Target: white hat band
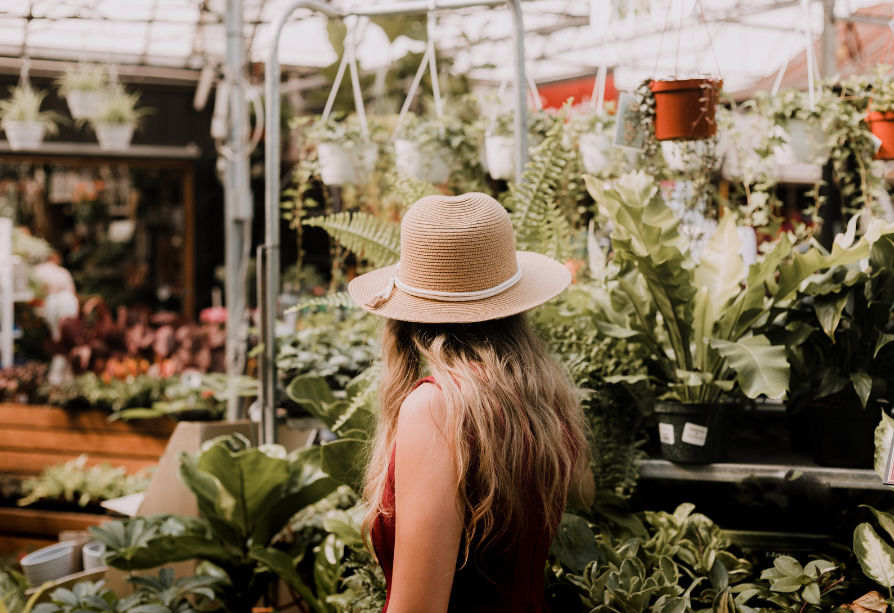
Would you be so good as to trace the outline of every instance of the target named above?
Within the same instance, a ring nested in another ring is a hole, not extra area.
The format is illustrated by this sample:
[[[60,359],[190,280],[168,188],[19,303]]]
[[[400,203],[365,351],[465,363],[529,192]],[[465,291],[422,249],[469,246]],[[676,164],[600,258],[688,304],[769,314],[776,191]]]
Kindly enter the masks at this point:
[[[447,302],[455,302],[472,301],[491,297],[500,294],[517,284],[522,279],[522,268],[518,267],[516,273],[510,278],[496,286],[483,290],[467,292],[452,292],[429,290],[412,287],[402,282],[396,274],[391,276],[385,289],[373,296],[365,305],[373,309],[390,298],[392,292],[395,287],[412,296]]]

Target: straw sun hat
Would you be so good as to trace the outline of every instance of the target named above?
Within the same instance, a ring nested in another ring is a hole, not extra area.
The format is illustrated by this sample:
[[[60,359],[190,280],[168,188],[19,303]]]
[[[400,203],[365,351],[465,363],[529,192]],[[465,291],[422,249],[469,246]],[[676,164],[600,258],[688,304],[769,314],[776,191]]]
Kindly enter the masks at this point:
[[[420,323],[463,323],[484,321],[506,317],[531,309],[560,294],[571,282],[571,273],[564,265],[544,255],[516,250],[512,225],[506,210],[494,199],[482,193],[470,193],[454,197],[430,196],[422,198],[407,211],[401,224],[401,260],[398,264],[382,268],[355,278],[349,285],[350,296],[365,310],[387,318]]]

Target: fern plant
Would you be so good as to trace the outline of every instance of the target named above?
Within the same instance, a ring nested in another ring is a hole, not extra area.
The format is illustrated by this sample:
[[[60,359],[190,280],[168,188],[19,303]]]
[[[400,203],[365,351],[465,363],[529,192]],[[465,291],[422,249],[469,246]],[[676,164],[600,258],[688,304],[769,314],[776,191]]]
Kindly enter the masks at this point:
[[[387,184],[391,190],[394,197],[402,206],[404,210],[420,199],[426,196],[435,195],[440,193],[438,189],[430,182],[413,177],[399,171],[395,170],[386,177]]]
[[[394,264],[399,260],[400,242],[400,234],[399,223],[381,220],[367,213],[357,212],[343,212],[330,215],[311,218],[302,222],[305,226],[322,228],[335,240],[358,257],[366,260],[375,267],[382,267]]]
[[[563,109],[541,143],[534,150],[524,172],[522,182],[509,184],[509,196],[504,204],[510,211],[514,229],[517,249],[538,252],[560,261],[565,261],[569,254],[569,238],[571,231],[569,221],[558,205],[556,192],[562,180],[565,167],[568,163],[569,155],[562,143],[565,110]]]

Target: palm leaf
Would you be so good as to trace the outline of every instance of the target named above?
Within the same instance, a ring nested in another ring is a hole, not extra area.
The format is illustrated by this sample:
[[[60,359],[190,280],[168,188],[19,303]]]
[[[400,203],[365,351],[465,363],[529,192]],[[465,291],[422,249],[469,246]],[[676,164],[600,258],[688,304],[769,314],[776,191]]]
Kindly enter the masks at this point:
[[[377,268],[394,264],[399,260],[400,246],[400,228],[398,223],[385,220],[380,220],[370,214],[359,212],[352,213],[344,212],[331,215],[311,218],[301,222],[305,226],[322,228],[335,240],[358,257],[366,260]]]
[[[305,309],[318,307],[333,308],[357,308],[357,306],[347,291],[341,291],[317,297],[309,297],[302,300],[294,306],[290,307],[285,311],[286,313],[299,312]]]

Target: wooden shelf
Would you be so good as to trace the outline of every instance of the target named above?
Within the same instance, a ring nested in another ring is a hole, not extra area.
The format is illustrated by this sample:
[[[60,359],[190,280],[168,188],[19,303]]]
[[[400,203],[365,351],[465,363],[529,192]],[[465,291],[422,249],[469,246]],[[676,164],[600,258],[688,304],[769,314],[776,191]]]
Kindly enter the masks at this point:
[[[193,143],[183,146],[143,145],[131,145],[127,150],[113,151],[100,149],[98,143],[77,143],[48,141],[43,143],[38,150],[12,150],[7,140],[1,140],[0,145],[0,154],[6,154],[26,156],[74,156],[83,157],[135,159],[196,160],[201,157],[201,149]]]
[[[108,515],[72,512],[38,510],[36,509],[0,507],[0,524],[4,536],[33,537],[41,537],[58,541],[58,534],[64,531],[81,531],[110,520]]]

